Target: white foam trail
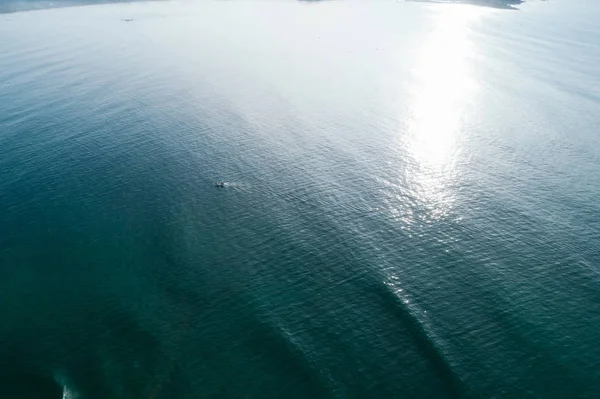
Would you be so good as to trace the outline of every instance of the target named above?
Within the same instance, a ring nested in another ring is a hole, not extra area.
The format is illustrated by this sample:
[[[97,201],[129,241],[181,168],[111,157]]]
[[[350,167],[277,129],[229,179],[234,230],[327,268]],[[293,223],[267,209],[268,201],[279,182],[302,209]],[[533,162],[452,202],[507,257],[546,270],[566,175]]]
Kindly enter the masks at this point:
[[[63,395],[62,399],[77,399],[78,397],[78,395],[70,390],[66,387],[63,387]]]

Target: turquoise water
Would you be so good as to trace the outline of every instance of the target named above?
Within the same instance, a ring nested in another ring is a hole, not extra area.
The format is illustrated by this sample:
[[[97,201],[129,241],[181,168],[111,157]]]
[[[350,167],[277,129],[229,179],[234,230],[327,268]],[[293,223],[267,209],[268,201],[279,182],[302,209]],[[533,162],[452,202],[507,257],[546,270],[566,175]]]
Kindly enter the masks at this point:
[[[0,383],[4,398],[388,398],[595,398],[600,390],[600,70],[600,3],[589,0],[524,3],[518,12],[463,5],[354,1],[311,2],[257,1],[144,3],[90,6],[1,15],[0,24]],[[227,187],[213,187],[221,179]]]

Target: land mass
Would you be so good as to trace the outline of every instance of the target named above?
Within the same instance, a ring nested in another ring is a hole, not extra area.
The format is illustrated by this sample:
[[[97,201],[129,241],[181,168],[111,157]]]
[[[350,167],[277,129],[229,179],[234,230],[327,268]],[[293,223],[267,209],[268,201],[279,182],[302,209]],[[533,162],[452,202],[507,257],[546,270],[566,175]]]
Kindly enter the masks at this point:
[[[43,9],[79,6],[101,4],[121,3],[134,2],[138,0],[0,0],[0,14],[19,12]],[[155,1],[153,0],[144,0],[147,1]]]
[[[507,9],[516,9],[516,6],[522,4],[525,0],[405,0],[412,2],[420,2],[442,4],[467,4],[483,6],[496,8]]]

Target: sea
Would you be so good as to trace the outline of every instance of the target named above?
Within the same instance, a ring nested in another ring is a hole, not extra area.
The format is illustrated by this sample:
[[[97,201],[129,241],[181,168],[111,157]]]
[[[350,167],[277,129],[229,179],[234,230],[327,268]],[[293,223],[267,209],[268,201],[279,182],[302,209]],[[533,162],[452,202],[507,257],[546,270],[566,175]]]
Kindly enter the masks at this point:
[[[600,394],[600,2],[593,0],[531,0],[510,8],[384,0],[299,1],[295,0],[182,0],[62,7],[42,2],[39,10],[0,13],[0,398],[7,399],[378,398],[598,398]],[[23,3],[3,1],[3,11],[19,11]]]

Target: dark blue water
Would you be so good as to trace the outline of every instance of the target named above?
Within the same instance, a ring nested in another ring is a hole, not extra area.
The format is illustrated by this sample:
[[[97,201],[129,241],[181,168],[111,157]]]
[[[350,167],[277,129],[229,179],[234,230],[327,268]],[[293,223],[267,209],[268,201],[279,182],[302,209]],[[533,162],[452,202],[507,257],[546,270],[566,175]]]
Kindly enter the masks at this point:
[[[600,130],[600,7],[593,1],[529,2],[515,11],[456,5],[354,1],[308,3],[283,1],[178,2],[107,5],[6,14],[0,20],[0,383],[3,398],[367,398],[594,398],[600,390]]]

